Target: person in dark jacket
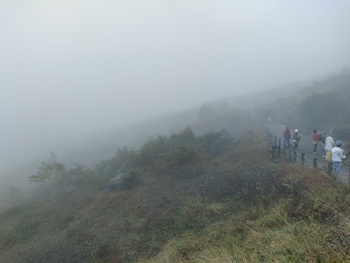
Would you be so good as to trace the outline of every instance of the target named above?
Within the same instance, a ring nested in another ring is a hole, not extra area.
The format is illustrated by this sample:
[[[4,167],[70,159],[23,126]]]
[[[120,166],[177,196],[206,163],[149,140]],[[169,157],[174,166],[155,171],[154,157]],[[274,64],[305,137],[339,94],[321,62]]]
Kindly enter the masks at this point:
[[[299,142],[300,140],[300,136],[298,128],[297,130],[296,128],[292,137],[293,147],[295,149],[299,148],[298,147]]]
[[[326,137],[326,135],[327,137],[326,132],[324,132],[321,139],[323,147],[322,153],[322,157],[326,157],[325,143]]]

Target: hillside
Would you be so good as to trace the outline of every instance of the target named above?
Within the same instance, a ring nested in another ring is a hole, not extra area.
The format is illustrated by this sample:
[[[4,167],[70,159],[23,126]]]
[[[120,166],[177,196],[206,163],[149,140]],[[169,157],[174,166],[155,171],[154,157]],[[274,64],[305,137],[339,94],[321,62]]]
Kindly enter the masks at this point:
[[[253,128],[245,117],[229,115],[231,121],[243,131],[239,136],[233,137],[226,131],[215,131],[197,134],[189,127],[168,136],[161,135],[150,139],[137,150],[126,148],[120,149],[112,159],[103,161],[93,169],[76,166],[65,169],[54,157],[44,162],[34,179],[44,179],[37,181],[42,187],[37,189],[37,199],[2,211],[0,215],[0,262],[26,263],[35,262],[235,262],[344,262],[350,260],[350,188],[341,185],[319,172],[288,164],[282,159],[272,162],[270,158],[268,141],[263,131]],[[120,173],[124,173],[112,191],[105,192],[107,181]],[[218,123],[225,123],[223,117]],[[213,118],[210,122],[214,126]]]
[[[221,129],[227,129],[236,136],[237,127],[228,127],[224,121],[220,124],[214,121],[215,126],[211,124],[211,119],[214,119],[227,111],[231,112],[240,109],[250,110],[263,108],[267,105],[275,105],[277,101],[282,100],[282,104],[286,101],[291,101],[291,107],[296,104],[295,97],[304,98],[306,95],[300,96],[296,94],[309,94],[311,90],[317,91],[320,88],[314,83],[321,83],[320,85],[326,87],[321,90],[332,89],[334,85],[330,87],[322,84],[329,82],[328,79],[337,78],[332,75],[291,83],[281,86],[242,96],[235,96],[223,98],[220,100],[204,102],[202,105],[198,105],[180,112],[164,115],[160,114],[158,117],[151,119],[122,128],[108,131],[85,138],[78,143],[76,138],[71,144],[77,144],[76,149],[81,149],[80,145],[85,145],[85,150],[75,151],[70,154],[63,156],[65,163],[93,163],[114,154],[114,149],[127,146],[134,148],[138,148],[147,140],[151,137],[155,137],[160,134],[167,134],[172,131],[176,132],[188,125],[192,127],[196,132],[205,132],[212,129],[220,130]],[[209,105],[215,113],[211,116],[204,118],[199,117],[199,112],[204,105]],[[276,106],[277,111],[281,110]]]
[[[262,105],[255,108],[254,113],[260,120],[265,120],[268,118],[288,123],[293,127],[297,126],[303,129],[311,130],[315,129],[322,130],[327,130],[331,128],[341,127],[350,123],[350,73],[345,74],[335,75],[321,81],[316,81],[312,84],[300,90],[293,96],[277,98],[268,105]]]
[[[115,153],[117,148],[130,147],[136,149],[151,137],[167,134],[170,132],[177,132],[188,125],[192,127],[195,132],[205,132],[212,129],[216,130],[227,129],[235,136],[241,131],[238,126],[232,128],[232,122],[226,125],[225,120],[220,123],[210,121],[223,113],[231,112],[240,109],[252,110],[254,107],[263,108],[257,116],[262,116],[265,112],[266,105],[271,105],[277,99],[287,100],[303,89],[310,86],[315,81],[322,82],[326,77],[314,79],[296,82],[287,84],[283,86],[264,90],[257,93],[248,94],[243,96],[233,96],[214,101],[205,102],[201,105],[195,105],[191,108],[171,114],[163,114],[160,112],[158,117],[153,118],[124,127],[119,127],[118,120],[111,119],[111,125],[118,127],[90,134],[89,132],[68,138],[57,140],[57,148],[47,148],[47,152],[38,154],[37,149],[33,151],[33,155],[27,156],[26,163],[19,163],[12,169],[2,170],[0,173],[2,180],[2,193],[7,193],[7,189],[14,187],[22,189],[26,189],[28,186],[26,178],[31,174],[35,172],[42,159],[51,151],[55,151],[59,155],[61,162],[69,166],[73,165],[74,163],[92,166],[101,160],[110,158]],[[202,107],[206,105],[210,107],[213,114],[200,118],[199,113]]]
[[[28,196],[15,187],[1,193],[1,201],[6,201],[11,206],[0,211],[0,262],[273,262],[342,262],[350,259],[349,188],[318,172],[290,165],[286,160],[271,161],[267,139],[263,131],[256,129],[242,111],[235,109],[242,103],[249,108],[263,98],[262,94],[249,103],[226,100],[204,104],[191,110],[128,127],[117,132],[105,133],[102,137],[112,143],[59,158],[53,154],[38,167],[24,167],[22,173],[26,182],[33,173],[31,186],[38,186],[28,202]],[[346,124],[350,122],[350,80],[349,75],[338,75],[301,87],[304,83],[296,84],[290,96],[277,97],[282,91],[264,94],[272,101],[267,105],[262,104],[253,111],[253,117],[263,121],[268,117],[286,123],[296,123],[304,130],[314,127],[325,129],[335,127],[346,135]],[[330,102],[345,106],[342,112],[342,123],[332,122],[334,115],[324,100],[329,97],[336,98]],[[115,191],[105,192],[108,181],[117,177],[117,183],[111,186]],[[123,137],[123,144],[116,141]],[[312,100],[316,95],[318,103]],[[316,113],[321,115],[315,119]]]

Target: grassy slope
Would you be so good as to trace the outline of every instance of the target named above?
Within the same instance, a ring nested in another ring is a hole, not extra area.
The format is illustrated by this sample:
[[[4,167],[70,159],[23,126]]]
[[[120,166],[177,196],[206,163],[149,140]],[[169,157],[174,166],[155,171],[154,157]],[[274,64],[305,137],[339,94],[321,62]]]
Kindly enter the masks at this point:
[[[151,169],[145,169],[142,173],[142,183],[136,189],[111,193],[105,193],[101,191],[77,192],[61,196],[54,201],[38,201],[14,207],[0,214],[0,262],[138,262],[230,262],[350,262],[350,199],[349,188],[338,184],[326,176],[317,172],[283,163],[275,164],[270,161],[266,139],[262,133],[251,129],[244,119],[237,122],[223,118],[220,122],[220,126],[234,132],[239,128],[245,133],[231,152],[218,158],[206,160],[205,173],[199,176],[190,178],[162,173],[162,169],[156,173]],[[208,127],[214,129],[219,125],[214,119],[192,127],[195,132],[202,132]]]
[[[225,155],[206,161],[206,173],[200,176],[188,178],[182,176],[153,173],[146,169],[142,175],[142,183],[136,189],[111,193],[97,192],[77,192],[62,196],[54,201],[38,201],[12,208],[0,214],[0,262],[138,262],[231,262],[341,262],[350,261],[350,201],[349,188],[338,184],[319,172],[281,163],[271,163],[265,136],[260,131],[247,130],[245,134],[237,143],[234,150]]]

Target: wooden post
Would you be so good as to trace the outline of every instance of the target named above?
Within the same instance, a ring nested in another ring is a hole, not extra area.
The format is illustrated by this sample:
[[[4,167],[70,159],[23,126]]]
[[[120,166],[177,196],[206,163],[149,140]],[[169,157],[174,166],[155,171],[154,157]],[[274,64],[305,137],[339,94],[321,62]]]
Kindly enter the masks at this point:
[[[278,146],[272,146],[272,158],[279,156],[280,156],[280,147]]]
[[[288,151],[289,155],[289,160],[292,161],[292,151],[289,147]]]
[[[277,146],[277,136],[274,136],[274,146]]]
[[[328,166],[327,171],[328,175],[332,175],[332,171],[333,167],[332,162],[328,162]]]
[[[297,162],[296,155],[296,149],[293,149],[293,161],[296,162]]]
[[[301,165],[305,165],[305,153],[301,153]]]
[[[279,148],[279,156],[281,153],[281,148],[282,142],[280,138],[279,141],[279,146],[278,144]]]
[[[314,157],[313,160],[313,169],[317,169],[317,162],[318,158],[316,157]]]

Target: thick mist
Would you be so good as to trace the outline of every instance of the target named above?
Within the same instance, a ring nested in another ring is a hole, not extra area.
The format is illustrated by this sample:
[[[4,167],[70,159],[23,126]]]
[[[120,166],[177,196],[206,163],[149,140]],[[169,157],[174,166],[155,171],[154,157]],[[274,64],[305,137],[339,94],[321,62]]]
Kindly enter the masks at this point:
[[[46,1],[42,0],[0,1],[0,172],[8,171],[36,160],[44,159],[53,149],[61,156],[84,146],[83,140],[93,134],[124,127],[141,121],[179,111],[221,98],[244,95],[287,84],[325,75],[340,70],[345,64],[350,65],[350,4],[349,0],[329,1],[259,1],[229,0],[207,1],[165,1],[157,0],[143,1],[129,0],[125,1],[61,0]]]

